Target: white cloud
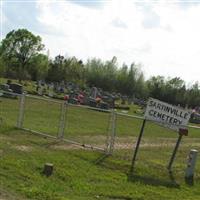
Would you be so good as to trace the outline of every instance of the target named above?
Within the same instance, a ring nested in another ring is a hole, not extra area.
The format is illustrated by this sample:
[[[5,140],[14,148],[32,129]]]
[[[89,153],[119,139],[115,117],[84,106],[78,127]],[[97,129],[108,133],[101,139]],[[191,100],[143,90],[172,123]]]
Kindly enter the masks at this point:
[[[8,21],[6,16],[4,12],[4,6],[5,6],[3,2],[0,2],[0,14],[1,18],[0,21],[1,19],[0,23],[4,25],[7,21]]]
[[[119,63],[125,62],[129,64],[133,61],[143,63],[143,69],[146,73],[147,77],[151,75],[179,76],[187,81],[198,80],[200,72],[200,60],[198,55],[200,54],[200,46],[198,46],[200,31],[200,26],[198,21],[200,17],[200,6],[198,5],[183,9],[178,5],[173,3],[169,4],[164,2],[149,4],[151,5],[145,9],[141,3],[138,7],[134,2],[127,0],[113,0],[103,4],[105,5],[98,9],[94,9],[67,2],[57,2],[51,3],[47,1],[37,3],[38,13],[38,19],[49,32],[49,35],[40,34],[44,41],[52,56],[59,54],[74,56],[84,60],[90,57],[98,57],[104,59],[111,59],[114,55],[117,56]]]

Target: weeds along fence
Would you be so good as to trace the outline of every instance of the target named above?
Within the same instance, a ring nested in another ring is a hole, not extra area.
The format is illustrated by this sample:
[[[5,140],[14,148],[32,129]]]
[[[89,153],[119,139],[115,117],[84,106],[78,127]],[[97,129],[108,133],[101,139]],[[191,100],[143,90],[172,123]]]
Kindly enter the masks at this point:
[[[132,159],[135,147],[141,128],[144,118],[117,112],[113,110],[105,110],[83,106],[67,104],[65,102],[36,96],[26,95],[20,95],[8,93],[8,98],[0,97],[0,123],[12,127],[16,126],[21,129],[27,130],[40,135],[57,139],[83,147],[101,151],[107,154],[111,154],[124,162],[125,169],[130,167],[130,163]],[[167,165],[177,139],[178,134],[153,122],[147,121],[144,129],[144,133],[136,161],[136,165],[145,168],[151,167],[162,168]],[[200,127],[194,126],[188,126],[189,132],[189,136],[183,138],[178,152],[176,157],[177,161],[175,164],[176,170],[182,170],[185,165],[188,153],[191,148],[200,149]]]

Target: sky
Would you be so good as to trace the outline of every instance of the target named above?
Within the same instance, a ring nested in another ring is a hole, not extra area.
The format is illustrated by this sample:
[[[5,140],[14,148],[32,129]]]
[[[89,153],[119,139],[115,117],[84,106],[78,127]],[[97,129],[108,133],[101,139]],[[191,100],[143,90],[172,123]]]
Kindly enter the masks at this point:
[[[1,40],[5,37],[8,32],[14,29],[25,28],[37,35],[41,36],[46,48],[49,52],[52,58],[59,54],[66,56],[74,56],[86,62],[88,58],[100,58],[103,60],[110,60],[116,55],[119,67],[124,63],[129,65],[133,62],[141,65],[141,68],[144,73],[146,78],[159,75],[167,77],[179,77],[189,83],[193,83],[200,80],[200,1],[195,0],[191,1],[165,0],[102,0],[95,1],[90,0],[41,0],[37,1],[25,0],[0,0],[0,16]]]

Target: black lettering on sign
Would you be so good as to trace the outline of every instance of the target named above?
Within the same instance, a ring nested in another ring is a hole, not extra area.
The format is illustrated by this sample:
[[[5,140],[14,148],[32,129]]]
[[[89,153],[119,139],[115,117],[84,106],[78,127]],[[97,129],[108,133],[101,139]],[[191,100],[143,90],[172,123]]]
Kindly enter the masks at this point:
[[[184,118],[183,113],[184,112],[180,111],[179,116],[182,118]]]
[[[153,107],[154,105],[155,107],[155,103],[152,99],[149,103],[149,106]]]
[[[156,119],[157,118],[157,114],[156,116],[157,111],[154,111],[153,115]]]
[[[170,109],[170,107],[166,106],[164,110],[169,113]]]
[[[172,128],[177,130],[177,128],[183,123],[185,124],[187,120],[188,120],[190,116],[190,112],[188,112],[188,111],[175,106],[156,100],[155,100],[152,98],[151,98],[148,103],[149,108],[147,112],[148,112],[146,117],[148,117],[149,114],[149,118],[153,120],[157,121],[162,124],[164,123],[171,125]]]
[[[190,113],[185,113],[184,115],[184,119],[187,119],[187,117],[189,114]]]
[[[157,117],[161,119],[162,115],[162,113],[157,113]]]
[[[172,123],[173,117],[170,117],[169,122],[170,123]]]
[[[161,109],[161,104],[159,103],[158,102],[157,107],[160,111]]]
[[[176,109],[172,109],[171,107],[171,114],[175,114],[176,113]]]
[[[175,118],[174,117],[173,123],[176,124],[177,124],[178,120]]]
[[[162,117],[163,122],[165,120],[165,116],[167,115],[163,114]]]
[[[161,110],[163,110],[167,107],[164,105],[163,105],[162,106]]]
[[[167,120],[171,117],[167,115],[166,118],[167,123],[169,121]]]

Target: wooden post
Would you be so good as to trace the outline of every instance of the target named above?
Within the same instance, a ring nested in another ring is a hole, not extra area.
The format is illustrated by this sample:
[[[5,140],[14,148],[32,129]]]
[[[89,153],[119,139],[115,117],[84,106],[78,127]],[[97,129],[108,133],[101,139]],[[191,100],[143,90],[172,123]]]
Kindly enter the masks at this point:
[[[47,176],[51,176],[53,172],[53,164],[51,163],[45,163],[43,171],[43,174]]]

